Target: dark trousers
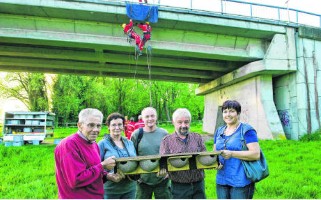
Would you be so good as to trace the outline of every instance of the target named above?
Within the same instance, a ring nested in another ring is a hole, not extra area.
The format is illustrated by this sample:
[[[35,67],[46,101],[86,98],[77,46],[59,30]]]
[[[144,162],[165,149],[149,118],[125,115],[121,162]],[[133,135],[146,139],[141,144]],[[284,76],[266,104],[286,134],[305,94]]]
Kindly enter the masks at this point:
[[[170,179],[166,179],[161,182],[161,183],[154,185],[150,185],[143,183],[142,182],[137,184],[137,188],[136,199],[152,199],[153,192],[154,194],[155,199],[171,199],[171,184],[169,180]]]
[[[205,191],[205,187],[204,180],[200,181],[191,183],[184,183],[172,182],[172,193],[173,199],[206,199]]]
[[[120,194],[107,194],[105,190],[104,199],[134,199],[136,194],[136,187],[135,189],[130,191],[126,193]]]

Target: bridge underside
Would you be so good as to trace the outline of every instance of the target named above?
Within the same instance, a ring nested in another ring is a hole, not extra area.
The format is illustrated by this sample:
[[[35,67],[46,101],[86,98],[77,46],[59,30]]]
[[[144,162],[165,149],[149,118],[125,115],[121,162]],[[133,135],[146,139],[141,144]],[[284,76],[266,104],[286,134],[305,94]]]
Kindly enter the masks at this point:
[[[144,79],[161,80],[199,84],[196,94],[205,96],[205,106],[203,122],[203,131],[212,133],[221,122],[220,107],[226,99],[237,99],[242,105],[241,121],[250,123],[256,128],[259,138],[289,138],[297,139],[308,131],[319,129],[321,108],[318,103],[321,99],[318,86],[321,79],[316,78],[320,70],[317,65],[320,56],[320,31],[298,27],[291,27],[259,20],[253,21],[237,16],[227,16],[220,13],[209,13],[190,10],[186,11],[160,7],[158,23],[153,24],[152,39],[146,44],[152,48],[150,55],[145,52],[139,59],[134,60],[135,46],[128,42],[120,24],[129,22],[124,3],[117,1],[113,2],[100,0],[79,0],[75,1],[63,0],[30,0],[22,2],[21,0],[0,0],[0,71],[21,71],[55,73],[60,73]]]
[[[52,73],[64,73],[145,79],[149,78],[149,65],[151,69],[151,76],[153,80],[161,80],[204,84],[254,61],[262,60],[268,45],[276,31],[271,31],[268,26],[259,26],[254,24],[235,21],[236,25],[226,26],[227,20],[220,18],[214,19],[210,16],[202,15],[192,19],[192,14],[175,13],[160,9],[160,18],[158,23],[153,24],[152,40],[146,44],[152,48],[151,54],[147,54],[146,47],[142,56],[135,60],[135,49],[133,43],[129,43],[124,35],[120,25],[128,21],[124,4],[62,1],[50,1],[42,2],[31,0],[22,4],[18,0],[8,1],[1,0],[0,5],[0,70],[7,71],[26,71]],[[283,32],[283,29],[278,28],[276,32]]]

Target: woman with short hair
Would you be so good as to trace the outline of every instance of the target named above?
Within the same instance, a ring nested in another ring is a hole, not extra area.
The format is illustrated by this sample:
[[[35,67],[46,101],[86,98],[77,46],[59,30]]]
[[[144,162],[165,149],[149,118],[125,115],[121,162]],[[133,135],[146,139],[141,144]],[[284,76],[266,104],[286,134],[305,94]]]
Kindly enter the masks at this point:
[[[106,122],[110,134],[105,135],[104,139],[98,143],[100,149],[100,153],[101,161],[108,157],[113,156],[117,158],[124,157],[132,157],[136,156],[136,152],[132,141],[129,140],[125,137],[121,137],[124,130],[124,126],[125,120],[124,116],[118,113],[112,113],[107,117]],[[134,199],[136,194],[136,181],[131,180],[128,176],[124,176],[123,174],[115,173],[114,174],[112,169],[107,176],[107,181],[104,185],[104,199]]]
[[[219,160],[220,163],[216,177],[216,181],[217,199],[252,199],[254,194],[255,187],[255,183],[247,178],[242,164],[242,160],[252,161],[253,160],[260,160],[260,147],[255,129],[248,124],[240,122],[241,107],[240,103],[234,100],[228,100],[223,103],[222,109],[223,119],[226,125],[219,127],[216,131],[214,137],[214,142],[213,151],[220,151]],[[248,149],[247,151],[242,150],[241,134],[242,133]]]

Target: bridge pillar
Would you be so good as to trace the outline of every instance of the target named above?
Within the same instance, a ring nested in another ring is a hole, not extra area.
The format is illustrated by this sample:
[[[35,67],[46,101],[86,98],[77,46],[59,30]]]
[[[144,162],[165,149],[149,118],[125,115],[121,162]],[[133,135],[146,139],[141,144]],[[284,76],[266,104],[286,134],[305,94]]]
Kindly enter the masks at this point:
[[[272,77],[271,75],[260,75],[226,87],[205,95],[205,107],[203,129],[205,132],[214,133],[214,132],[218,126],[222,125],[222,121],[221,106],[226,99],[234,99],[240,102],[242,109],[240,117],[242,122],[250,123],[256,130],[260,139],[273,139],[277,138],[281,139],[285,139],[285,135],[273,100]]]
[[[307,27],[300,27],[295,34],[296,38],[296,49],[297,71],[294,73],[287,74],[274,78],[273,84],[274,88],[274,97],[276,106],[287,138],[290,139],[297,140],[301,137],[306,134],[312,133],[321,128],[321,68],[321,30]]]

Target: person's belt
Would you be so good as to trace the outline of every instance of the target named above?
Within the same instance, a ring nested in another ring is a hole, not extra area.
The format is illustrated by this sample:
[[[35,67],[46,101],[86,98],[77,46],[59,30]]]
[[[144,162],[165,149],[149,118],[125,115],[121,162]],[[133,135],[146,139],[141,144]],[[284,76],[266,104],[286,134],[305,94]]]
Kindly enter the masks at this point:
[[[175,184],[181,184],[188,185],[192,185],[197,184],[203,181],[204,180],[199,180],[201,181],[197,181],[188,183],[184,183],[172,181],[171,182]]]

